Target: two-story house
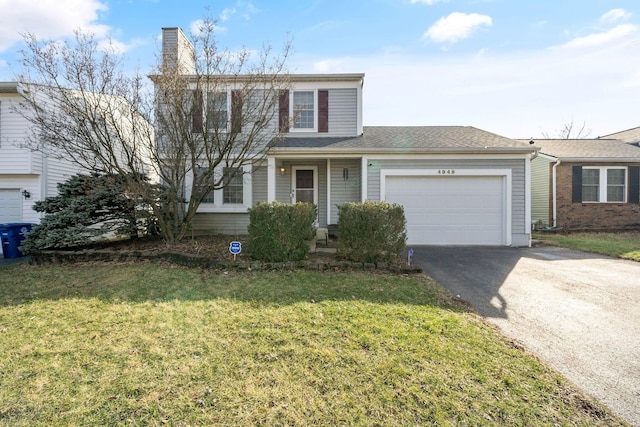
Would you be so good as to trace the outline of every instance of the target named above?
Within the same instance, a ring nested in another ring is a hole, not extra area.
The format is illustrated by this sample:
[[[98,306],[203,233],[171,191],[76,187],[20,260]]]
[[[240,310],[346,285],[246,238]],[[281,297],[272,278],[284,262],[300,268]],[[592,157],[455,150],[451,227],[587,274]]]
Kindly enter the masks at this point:
[[[23,96],[25,88],[17,82],[0,82],[0,223],[17,222],[39,223],[41,214],[36,212],[32,208],[34,202],[57,194],[57,184],[66,180],[74,174],[80,172],[80,168],[69,161],[59,159],[39,151],[32,151],[24,147],[30,132],[31,123],[15,109],[22,108]]]
[[[363,126],[363,95],[364,73],[351,74],[295,74],[290,76],[288,87],[281,91],[273,121],[274,137],[279,125],[280,137],[274,140],[265,157],[243,166],[250,174],[219,191],[201,205],[193,225],[196,233],[247,233],[248,219],[247,208],[260,201],[312,202],[318,206],[318,226],[323,227],[338,223],[338,206],[344,202],[383,200],[403,205],[407,222],[408,244],[466,245],[530,245],[530,159],[535,150],[531,145],[468,126],[427,126],[413,127]],[[184,58],[194,49],[179,28],[164,28],[163,33],[163,53],[173,58]]]

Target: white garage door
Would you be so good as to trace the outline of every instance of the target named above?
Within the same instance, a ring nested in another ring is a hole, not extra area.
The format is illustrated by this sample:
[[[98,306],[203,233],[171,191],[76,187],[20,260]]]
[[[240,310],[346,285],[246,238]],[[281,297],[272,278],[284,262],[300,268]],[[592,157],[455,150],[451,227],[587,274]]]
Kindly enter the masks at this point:
[[[19,190],[0,189],[0,223],[15,222],[20,222],[22,219],[22,215],[21,211],[22,207],[21,202],[21,195]]]
[[[505,203],[504,176],[458,176],[454,177],[426,176],[387,176],[385,183],[385,198],[387,202],[403,204],[407,223],[408,244],[461,245],[505,245]]]

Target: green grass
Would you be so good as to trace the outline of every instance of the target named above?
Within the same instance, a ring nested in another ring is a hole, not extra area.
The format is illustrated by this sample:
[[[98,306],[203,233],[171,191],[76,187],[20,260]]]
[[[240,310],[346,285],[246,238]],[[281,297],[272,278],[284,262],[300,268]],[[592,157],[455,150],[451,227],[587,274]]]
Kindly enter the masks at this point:
[[[572,249],[596,253],[638,261],[640,261],[640,232],[634,231],[628,232],[611,233],[599,232],[579,232],[564,234],[553,234],[539,233],[535,235],[535,238],[543,240],[551,244]]]
[[[558,375],[503,338],[473,314],[456,305],[442,289],[425,278],[369,273],[266,272],[254,273],[225,273],[146,264],[124,265],[95,264],[41,267],[20,264],[0,269],[0,425],[23,426],[76,425],[449,425],[624,425],[599,404],[579,394]]]

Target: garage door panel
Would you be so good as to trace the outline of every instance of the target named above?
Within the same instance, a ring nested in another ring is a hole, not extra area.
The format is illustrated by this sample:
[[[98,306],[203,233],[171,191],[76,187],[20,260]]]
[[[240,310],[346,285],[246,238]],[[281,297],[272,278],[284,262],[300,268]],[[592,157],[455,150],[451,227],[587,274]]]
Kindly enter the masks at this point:
[[[385,183],[385,199],[390,202],[404,205],[409,244],[468,244],[499,245],[504,244],[505,226],[505,209],[504,176],[467,176],[459,177],[407,176],[387,176]]]
[[[21,221],[22,217],[22,203],[20,190],[16,189],[0,189],[0,223],[15,222]]]

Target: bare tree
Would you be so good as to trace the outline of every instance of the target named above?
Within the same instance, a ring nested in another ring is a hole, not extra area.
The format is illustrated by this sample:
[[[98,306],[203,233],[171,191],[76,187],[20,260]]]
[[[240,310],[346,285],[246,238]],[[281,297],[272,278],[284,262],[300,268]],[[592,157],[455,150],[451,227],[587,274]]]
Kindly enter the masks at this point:
[[[128,178],[129,189],[153,208],[161,234],[170,245],[185,236],[200,204],[213,191],[226,187],[243,173],[243,166],[261,159],[280,132],[277,120],[279,93],[288,87],[288,75],[285,66],[291,48],[288,41],[280,53],[274,54],[268,45],[256,53],[246,49],[236,52],[218,49],[215,38],[215,21],[207,18],[202,23],[186,56],[179,59],[164,51],[159,56],[159,62],[150,77],[155,87],[152,91],[145,75],[125,73],[124,57],[112,48],[101,48],[93,35],[77,32],[73,43],[41,41],[32,35],[25,35],[26,47],[21,54],[26,73],[19,78],[26,89],[24,95],[28,108],[22,114],[35,126],[27,144],[31,148],[66,158],[89,171],[120,174]],[[147,182],[145,175],[157,178],[162,186],[162,191]]]
[[[554,138],[544,131],[542,134],[545,139],[576,139],[587,138],[591,133],[591,129],[586,129],[586,124],[584,121],[581,126],[577,126],[573,119],[569,122],[564,124],[561,129],[557,132],[557,136]]]

